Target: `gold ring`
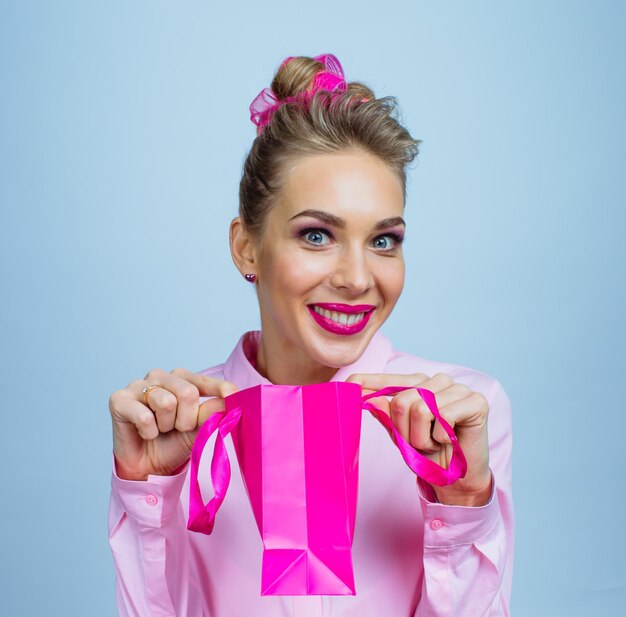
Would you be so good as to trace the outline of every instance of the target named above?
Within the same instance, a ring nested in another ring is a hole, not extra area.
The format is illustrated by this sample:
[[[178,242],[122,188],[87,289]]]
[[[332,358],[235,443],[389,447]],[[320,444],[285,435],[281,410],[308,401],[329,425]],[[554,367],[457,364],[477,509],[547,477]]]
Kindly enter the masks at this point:
[[[155,388],[162,388],[162,386],[157,384],[153,384],[142,389],[144,402],[145,405],[148,406],[148,395],[151,390]]]

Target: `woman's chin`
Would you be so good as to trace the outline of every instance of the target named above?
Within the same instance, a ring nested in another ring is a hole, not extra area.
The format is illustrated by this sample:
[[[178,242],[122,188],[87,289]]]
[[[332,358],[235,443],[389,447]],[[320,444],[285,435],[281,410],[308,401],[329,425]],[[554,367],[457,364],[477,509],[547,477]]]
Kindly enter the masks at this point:
[[[338,338],[334,337],[332,338],[325,337],[321,340],[318,338],[314,345],[313,357],[316,362],[322,365],[338,369],[352,364],[360,358],[371,339],[376,329],[367,328],[357,336],[344,337]]]

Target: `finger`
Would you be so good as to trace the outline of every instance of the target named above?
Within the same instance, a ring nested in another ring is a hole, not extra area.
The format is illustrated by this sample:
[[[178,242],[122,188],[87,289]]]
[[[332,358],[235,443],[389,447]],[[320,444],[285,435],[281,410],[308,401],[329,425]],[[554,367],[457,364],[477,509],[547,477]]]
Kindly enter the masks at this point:
[[[392,398],[389,404],[389,411],[391,419],[396,429],[406,442],[410,440],[410,410],[413,403],[419,395],[415,390],[407,390],[396,395]]]
[[[223,411],[225,407],[224,398],[240,390],[237,385],[231,382],[225,380],[191,372],[186,369],[180,368],[173,371],[194,383],[199,390],[202,397],[210,397],[200,405],[196,416],[194,420],[196,428],[200,427],[205,421],[215,413]]]
[[[197,427],[200,401],[199,402],[200,393],[198,387],[193,383],[178,374],[172,372],[162,378],[161,385],[174,394],[177,402],[173,418],[167,417],[168,422],[167,426],[169,431],[173,428],[181,432],[193,431]],[[157,417],[157,421],[161,427],[159,410],[155,410]],[[174,421],[170,424],[170,419]]]
[[[200,373],[195,373],[183,368],[177,368],[172,370],[172,374],[179,376],[194,384],[198,389],[201,396],[218,396],[224,398],[240,389],[234,384],[225,380],[204,375]]]
[[[440,445],[433,440],[432,435],[432,429],[435,418],[424,400],[416,392],[417,396],[410,406],[410,418],[409,441],[413,447],[429,453],[436,452],[440,449]]]
[[[388,415],[390,415],[390,398],[385,396],[378,396],[380,397],[375,397],[368,400],[368,402],[378,408],[382,411]]]
[[[198,417],[198,426],[200,426],[209,418],[216,413],[225,410],[225,404],[223,399],[219,397],[214,397],[202,403],[199,410]]]
[[[154,369],[147,374],[147,381],[158,384],[161,388],[151,390],[148,396],[149,407],[153,410],[157,419],[157,424],[162,433],[175,429],[182,432],[192,431],[198,426],[199,418],[199,394],[223,397],[237,390],[235,385],[227,381],[195,373],[183,368],[177,368],[168,373],[160,369]]]
[[[166,379],[167,373],[160,369],[152,369],[148,374],[150,380],[136,380],[130,383],[123,391],[127,393],[137,402],[153,415],[159,431],[166,432],[173,428],[176,416],[177,402],[176,396],[163,385],[159,381]],[[158,385],[162,387],[150,389],[144,397],[143,388],[149,385]]]
[[[450,386],[438,390],[435,395],[435,399],[438,406],[442,407],[467,397],[472,394],[473,391],[467,386],[465,384],[453,382]],[[439,387],[436,384],[435,387]]]
[[[133,393],[136,400],[140,402],[153,413],[157,426],[159,431],[164,433],[172,430],[175,424],[178,405],[178,400],[175,392],[171,391],[173,387],[165,385],[170,374],[162,368],[153,368],[148,372],[143,380],[137,380],[128,385],[127,389]],[[145,386],[158,385],[161,387],[150,389],[145,395],[143,391]]]
[[[434,393],[440,392],[450,387],[455,383],[453,378],[448,374],[440,372],[426,379],[426,380],[419,384],[419,387],[424,388],[430,390]]]
[[[413,374],[354,374],[346,379],[347,382],[358,383],[366,390],[375,391],[390,386],[409,386],[420,385],[428,379],[428,375],[421,373],[415,373]]]
[[[470,427],[482,427],[487,423],[488,413],[489,409],[487,399],[480,393],[470,390],[467,396],[461,399],[441,407],[440,412],[442,416],[452,428],[459,427],[469,428]],[[438,423],[433,430],[433,439],[441,443],[450,441],[442,427]]]
[[[164,433],[172,430],[175,425],[179,403],[176,393],[172,391],[172,385],[167,386],[164,382],[161,387],[150,390],[146,397],[148,408],[152,411],[158,426],[160,432]],[[142,391],[141,396],[142,403],[144,398]]]
[[[111,398],[111,410],[116,422],[126,425],[134,426],[137,432],[142,439],[147,440],[155,439],[159,435],[159,431],[154,413],[147,407],[138,401],[131,395],[121,391],[115,399]]]
[[[472,390],[464,384],[454,382],[451,386],[439,391],[435,394],[435,401],[438,409],[443,418],[447,421],[447,414],[446,410],[450,405],[466,398],[472,394]],[[432,421],[430,434],[433,440],[439,444],[446,443],[451,443],[448,435],[439,422],[435,421],[434,416],[431,415]],[[426,403],[423,400],[420,406],[420,411],[425,414]],[[443,380],[439,380],[439,384],[435,384],[435,387],[439,387]]]
[[[451,444],[451,440],[444,428],[443,428],[439,422],[435,422],[432,426],[432,440],[440,445],[447,444]],[[441,416],[451,427],[454,430],[455,425],[454,421],[448,418],[444,410],[440,410]]]
[[[170,431],[176,427],[179,430],[191,430],[196,424],[199,401],[199,393],[196,386],[183,379],[169,373],[159,373],[158,378],[151,377],[144,385],[157,385],[161,387],[151,389],[144,398],[143,387],[137,392],[137,399],[147,403],[148,408],[153,411],[160,432],[165,433]]]
[[[191,430],[196,426],[199,404],[199,391],[195,385],[182,378],[159,369],[152,369],[147,375],[147,380],[134,382],[129,387],[135,394],[135,398],[146,406],[154,413],[159,431],[165,433],[175,428],[182,431]],[[159,385],[160,387],[149,390],[144,398],[143,387],[149,385]]]

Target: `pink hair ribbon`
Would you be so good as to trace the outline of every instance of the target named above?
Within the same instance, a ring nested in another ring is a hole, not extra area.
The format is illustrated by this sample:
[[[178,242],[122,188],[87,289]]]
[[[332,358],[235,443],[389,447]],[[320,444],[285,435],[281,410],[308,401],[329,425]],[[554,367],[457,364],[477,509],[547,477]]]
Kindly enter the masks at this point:
[[[314,57],[315,60],[324,64],[325,70],[318,72],[311,86],[304,95],[294,96],[278,99],[273,91],[267,87],[261,90],[249,106],[251,120],[257,127],[257,136],[261,133],[265,125],[269,123],[275,111],[284,103],[302,101],[312,97],[317,90],[326,90],[330,92],[347,92],[347,85],[342,66],[337,57],[332,54],[322,54]],[[281,67],[295,57],[291,56],[284,59],[280,66]]]

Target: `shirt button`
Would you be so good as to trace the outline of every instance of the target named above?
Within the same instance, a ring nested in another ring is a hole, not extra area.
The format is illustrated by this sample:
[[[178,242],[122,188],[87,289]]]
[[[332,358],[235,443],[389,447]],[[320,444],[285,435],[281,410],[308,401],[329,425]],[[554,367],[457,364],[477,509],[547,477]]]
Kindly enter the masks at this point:
[[[155,495],[151,494],[145,497],[145,500],[148,505],[153,506],[157,504],[158,503],[158,499]]]
[[[431,520],[430,525],[431,529],[436,530],[438,530],[444,526],[444,522],[441,519],[435,518]]]

